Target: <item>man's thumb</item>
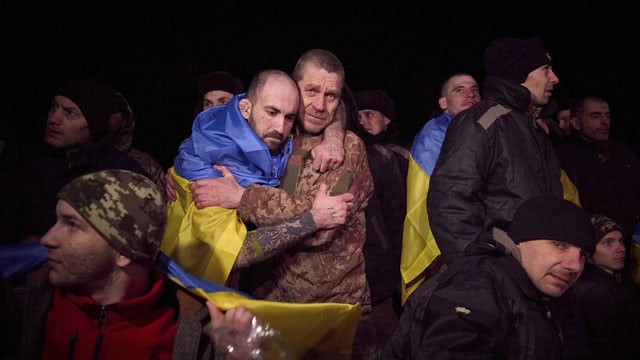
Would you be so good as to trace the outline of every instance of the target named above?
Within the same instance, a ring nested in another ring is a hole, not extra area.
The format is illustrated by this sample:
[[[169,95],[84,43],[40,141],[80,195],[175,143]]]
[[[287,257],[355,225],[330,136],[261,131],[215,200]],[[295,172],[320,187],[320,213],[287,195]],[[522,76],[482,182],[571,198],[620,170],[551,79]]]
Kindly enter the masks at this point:
[[[222,177],[224,177],[233,176],[233,175],[229,170],[227,166],[215,165],[214,164],[214,168],[221,173]]]
[[[318,190],[318,194],[327,195],[328,195],[327,193],[328,189],[328,185],[325,183],[321,183]],[[317,194],[316,196],[318,196]]]

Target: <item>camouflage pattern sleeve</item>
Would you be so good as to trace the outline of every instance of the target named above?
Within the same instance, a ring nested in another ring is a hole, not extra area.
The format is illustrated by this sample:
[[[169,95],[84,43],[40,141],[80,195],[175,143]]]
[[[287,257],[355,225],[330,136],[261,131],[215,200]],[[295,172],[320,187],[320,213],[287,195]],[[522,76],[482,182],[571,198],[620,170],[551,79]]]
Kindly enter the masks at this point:
[[[237,209],[238,216],[244,221],[259,227],[277,224],[302,212],[310,210],[320,183],[324,182],[328,184],[332,194],[337,195],[334,190],[341,187],[340,183],[346,173],[351,179],[348,189],[355,197],[353,201],[355,206],[351,213],[362,211],[373,191],[373,182],[368,165],[364,143],[353,132],[347,131],[344,144],[345,150],[345,161],[341,167],[322,173],[313,170],[313,159],[294,155],[290,158],[287,170],[289,172],[292,165],[301,168],[296,184],[294,195],[290,195],[283,189],[257,185],[248,186]],[[294,139],[294,148],[309,150],[319,142],[321,137],[312,138],[301,137]]]
[[[293,217],[277,225],[262,227],[248,232],[239,254],[234,265],[234,269],[243,268],[265,260],[279,253],[293,244],[309,235],[313,234],[317,229],[316,225],[310,212],[306,211],[299,215]]]
[[[364,211],[373,192],[374,188],[373,179],[369,168],[366,149],[363,141],[351,131],[347,131],[347,135],[345,138],[345,148],[346,152],[344,168],[351,172],[352,179],[348,191],[354,195],[353,203],[354,207],[350,211],[351,215]]]
[[[300,196],[291,196],[283,189],[253,184],[248,186],[237,209],[238,216],[245,222],[260,227],[278,224],[298,214],[311,209],[315,195],[315,191],[306,195]]]

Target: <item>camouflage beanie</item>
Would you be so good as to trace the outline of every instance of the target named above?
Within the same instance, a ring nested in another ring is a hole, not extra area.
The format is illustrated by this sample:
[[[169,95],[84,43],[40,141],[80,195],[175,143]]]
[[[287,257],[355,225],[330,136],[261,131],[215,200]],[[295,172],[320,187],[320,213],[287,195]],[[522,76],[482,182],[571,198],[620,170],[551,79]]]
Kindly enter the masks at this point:
[[[610,218],[601,214],[591,214],[591,223],[593,224],[596,236],[596,243],[602,240],[604,236],[613,231],[620,231],[624,235],[623,228],[613,220]]]
[[[150,266],[157,257],[166,222],[166,209],[161,190],[148,178],[140,174],[125,170],[105,170],[92,173],[77,178],[66,184],[58,194],[58,198],[67,202],[101,235],[105,238],[107,242],[119,252],[133,260]]]

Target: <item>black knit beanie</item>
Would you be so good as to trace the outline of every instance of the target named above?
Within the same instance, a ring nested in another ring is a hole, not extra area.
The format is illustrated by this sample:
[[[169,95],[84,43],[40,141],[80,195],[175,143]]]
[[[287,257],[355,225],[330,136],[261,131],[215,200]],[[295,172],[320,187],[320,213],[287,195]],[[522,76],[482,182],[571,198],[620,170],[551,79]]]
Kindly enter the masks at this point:
[[[108,131],[108,121],[110,117],[115,111],[117,100],[117,94],[115,90],[112,86],[93,79],[70,80],[58,90],[57,94],[67,97],[77,105],[86,119],[93,140],[96,141],[105,135]]]
[[[496,76],[508,79],[518,84],[524,83],[529,73],[542,66],[552,63],[550,55],[548,54],[542,41],[539,37],[532,37],[527,39],[523,39],[511,37],[505,37],[494,40],[485,48],[483,56],[486,74],[490,76]]]
[[[213,71],[202,76],[197,83],[197,88],[198,96],[201,97],[205,95],[208,91],[220,90],[228,92],[234,95],[241,94],[244,90],[244,85],[242,81],[234,76],[230,73],[225,71]]]
[[[386,117],[392,121],[395,120],[395,103],[383,90],[367,90],[365,91],[359,91],[354,93],[354,95],[357,105],[358,110],[364,110],[366,109],[379,111]]]
[[[591,223],[589,214],[580,207],[571,202],[558,197],[542,196],[527,200],[520,205],[516,211],[508,231],[509,236],[516,243],[532,240],[546,239],[567,242],[580,247],[590,255],[594,253],[596,241],[594,229]]]

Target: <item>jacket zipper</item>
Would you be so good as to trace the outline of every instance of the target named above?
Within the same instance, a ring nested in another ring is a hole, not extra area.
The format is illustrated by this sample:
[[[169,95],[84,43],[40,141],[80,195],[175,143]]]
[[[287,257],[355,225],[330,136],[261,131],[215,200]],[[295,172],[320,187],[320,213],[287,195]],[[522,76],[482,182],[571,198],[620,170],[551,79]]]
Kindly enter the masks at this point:
[[[75,349],[75,345],[77,340],[78,334],[76,331],[73,331],[71,335],[71,338],[69,344],[68,354],[68,358],[69,360],[73,360],[74,351]]]
[[[94,349],[93,355],[93,359],[96,360],[100,359],[100,354],[102,339],[102,334],[101,329],[103,325],[107,320],[107,311],[106,306],[102,305],[98,319],[97,327],[98,331],[98,335]]]

